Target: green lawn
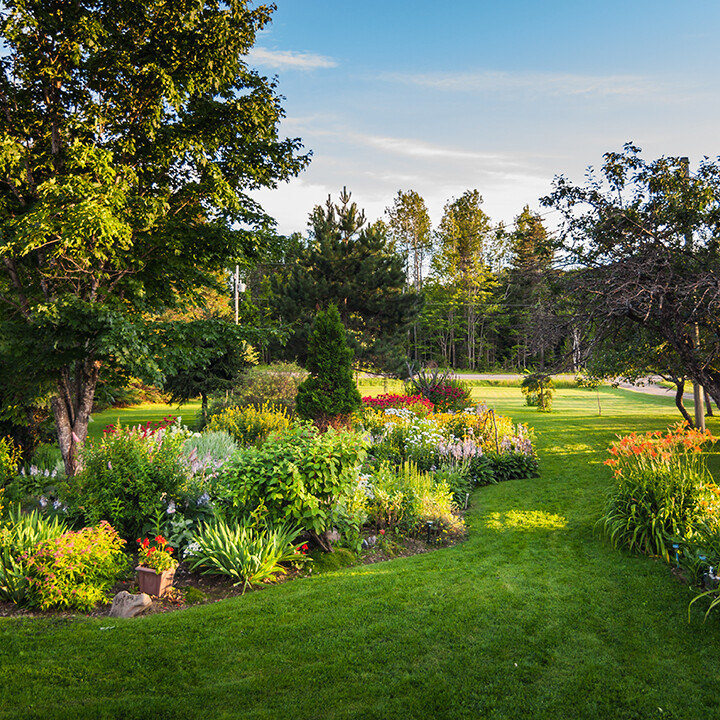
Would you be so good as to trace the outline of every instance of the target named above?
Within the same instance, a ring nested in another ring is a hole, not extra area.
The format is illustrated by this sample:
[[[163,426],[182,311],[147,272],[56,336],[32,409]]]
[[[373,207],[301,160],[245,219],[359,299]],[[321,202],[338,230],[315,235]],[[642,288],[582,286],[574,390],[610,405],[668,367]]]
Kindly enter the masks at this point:
[[[196,415],[200,410],[200,400],[189,402],[182,406],[147,403],[121,409],[111,409],[98,413],[94,413],[88,431],[88,437],[92,439],[98,439],[102,434],[105,427],[109,424],[114,424],[120,421],[123,426],[133,426],[150,421],[159,421],[168,416],[180,416],[185,425],[192,426]]]
[[[472,499],[469,540],[460,546],[382,564],[355,567],[182,612],[126,621],[102,619],[5,619],[0,621],[0,718],[285,718],[314,720],[324,718],[494,718],[573,720],[707,719],[720,717],[716,692],[720,662],[720,614],[704,623],[699,609],[687,620],[691,590],[674,580],[663,563],[615,551],[593,532],[610,479],[604,449],[617,433],[662,428],[678,419],[670,400],[605,388],[600,391],[602,417],[593,391],[558,389],[552,414],[545,415],[525,407],[518,388],[474,388],[474,395],[505,413],[536,426],[542,477],[478,489]]]

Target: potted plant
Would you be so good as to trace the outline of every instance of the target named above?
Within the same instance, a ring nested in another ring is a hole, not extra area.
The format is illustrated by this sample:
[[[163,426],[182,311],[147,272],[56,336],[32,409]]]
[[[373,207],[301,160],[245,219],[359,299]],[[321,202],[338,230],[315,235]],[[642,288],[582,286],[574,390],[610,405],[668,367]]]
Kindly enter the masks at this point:
[[[173,548],[168,546],[167,541],[162,535],[157,535],[153,542],[146,538],[137,540],[139,547],[139,565],[137,566],[139,591],[159,597],[165,594],[173,585],[175,570],[179,562],[172,556]]]

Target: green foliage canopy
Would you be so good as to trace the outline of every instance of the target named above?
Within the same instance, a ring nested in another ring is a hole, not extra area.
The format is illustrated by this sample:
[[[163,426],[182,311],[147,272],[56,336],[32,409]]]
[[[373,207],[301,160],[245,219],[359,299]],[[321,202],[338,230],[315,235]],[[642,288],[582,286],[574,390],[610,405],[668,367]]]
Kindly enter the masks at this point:
[[[0,260],[0,334],[18,362],[18,370],[55,387],[53,410],[68,472],[76,470],[75,446],[84,439],[100,368],[123,366],[140,375],[158,370],[147,342],[147,315],[175,302],[178,297],[191,298],[230,260],[249,254],[272,222],[246,192],[298,174],[309,158],[299,155],[299,140],[279,140],[277,126],[283,114],[274,83],[248,67],[245,60],[259,30],[269,23],[272,7],[236,0],[226,3],[177,0],[110,1],[11,0],[4,5],[0,31],[7,52],[0,61]]]

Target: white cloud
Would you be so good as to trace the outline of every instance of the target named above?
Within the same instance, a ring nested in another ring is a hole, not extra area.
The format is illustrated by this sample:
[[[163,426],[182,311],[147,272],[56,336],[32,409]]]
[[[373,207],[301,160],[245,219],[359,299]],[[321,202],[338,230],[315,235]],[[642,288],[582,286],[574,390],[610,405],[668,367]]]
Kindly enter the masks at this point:
[[[361,142],[394,154],[420,158],[432,158],[454,160],[479,160],[491,162],[495,164],[503,164],[512,165],[516,163],[509,158],[498,154],[461,150],[433,144],[408,138],[402,138],[365,135],[352,136]]]
[[[250,64],[281,70],[293,69],[300,70],[307,70],[336,67],[337,63],[331,58],[315,54],[289,51],[270,50],[262,47],[255,47],[249,52],[248,59]]]
[[[415,74],[386,73],[380,77],[387,81],[416,85],[439,90],[469,92],[473,91],[492,92],[515,90],[530,90],[544,95],[561,96],[594,96],[598,97],[621,96],[630,97],[665,94],[673,90],[668,83],[662,82],[655,78],[638,75],[583,75],[568,73],[541,73],[535,72],[517,73],[494,71],[481,71],[472,73],[437,73]]]

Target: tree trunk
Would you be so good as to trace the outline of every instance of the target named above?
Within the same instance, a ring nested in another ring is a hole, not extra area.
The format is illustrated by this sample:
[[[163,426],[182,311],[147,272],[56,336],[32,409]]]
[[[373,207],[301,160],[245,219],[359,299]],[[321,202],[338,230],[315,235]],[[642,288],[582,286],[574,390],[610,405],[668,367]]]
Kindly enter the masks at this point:
[[[684,406],[683,395],[684,397],[685,380],[673,378],[672,381],[676,386],[675,401],[676,406],[690,427],[694,427],[694,424],[693,420]]]
[[[63,369],[58,386],[58,394],[51,400],[58,440],[62,455],[66,473],[70,478],[82,469],[79,449],[86,439],[101,362],[89,359],[82,362],[78,361],[73,369],[69,367]]]
[[[705,397],[706,416],[713,417],[714,415],[712,408],[712,403],[711,398],[706,388],[703,388]]]
[[[207,424],[208,420],[208,395],[204,391],[201,395],[201,408],[202,426],[204,429]]]

